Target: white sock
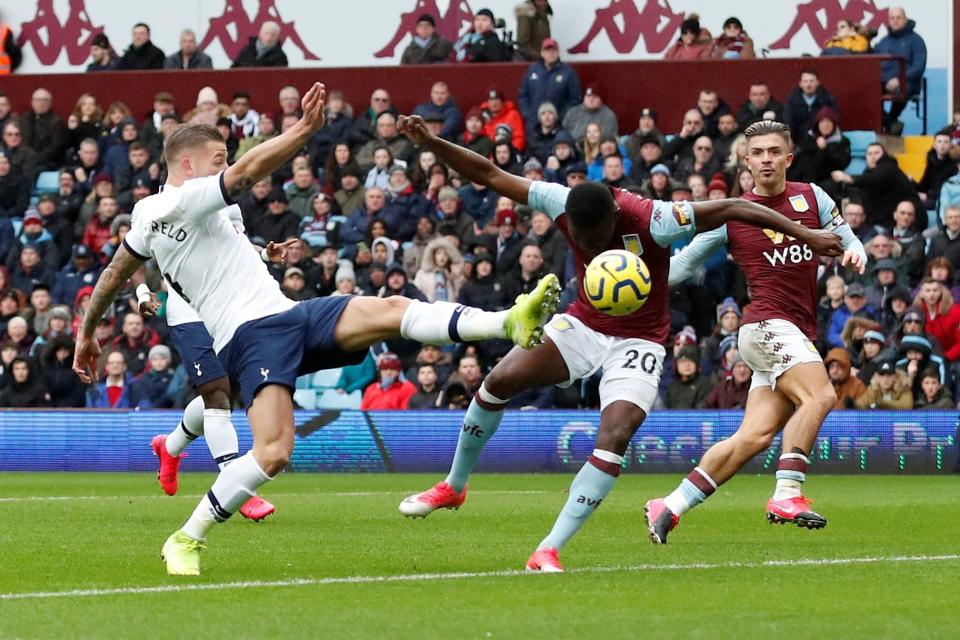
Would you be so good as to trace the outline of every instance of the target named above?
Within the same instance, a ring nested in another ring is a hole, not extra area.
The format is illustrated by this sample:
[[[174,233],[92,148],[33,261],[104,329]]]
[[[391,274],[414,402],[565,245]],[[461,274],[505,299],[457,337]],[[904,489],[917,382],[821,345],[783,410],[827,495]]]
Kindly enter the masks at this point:
[[[252,452],[248,453],[225,468],[219,475],[208,493],[203,497],[182,529],[185,534],[198,541],[204,541],[208,531],[218,522],[224,522],[257,492],[257,488],[273,478],[265,473],[254,458]]]
[[[408,306],[401,321],[401,333],[402,337],[429,344],[444,344],[460,342],[470,342],[489,339],[505,338],[504,325],[508,311],[490,312],[449,302],[424,303],[413,299]]]
[[[224,409],[206,409],[203,414],[204,426],[204,435],[208,449],[221,470],[238,458],[238,440],[235,428],[231,421],[231,411]]]
[[[179,456],[188,445],[199,436],[204,434],[204,402],[202,396],[197,396],[185,407],[183,418],[176,428],[166,437],[165,445],[168,453],[172,456]]]

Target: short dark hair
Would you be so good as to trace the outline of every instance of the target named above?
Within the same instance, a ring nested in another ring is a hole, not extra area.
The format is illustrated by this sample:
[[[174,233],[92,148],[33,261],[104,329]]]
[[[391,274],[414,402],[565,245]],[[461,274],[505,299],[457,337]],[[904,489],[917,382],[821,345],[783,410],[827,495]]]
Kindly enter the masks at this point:
[[[137,140],[132,142],[128,147],[128,151],[148,150],[146,145],[142,141]]]
[[[150,26],[143,22],[139,22],[134,25],[133,26],[134,29],[138,27],[142,27],[146,29],[150,35],[151,31]]]
[[[761,120],[748,126],[743,132],[747,140],[753,137],[772,134],[780,135],[789,147],[791,136],[789,126],[780,122],[769,120]]]
[[[243,98],[249,101],[251,100],[251,96],[248,92],[244,91],[237,91],[232,95],[231,102],[239,98]]]
[[[617,205],[609,188],[602,184],[594,182],[584,182],[571,189],[566,202],[566,213],[575,227],[584,230],[590,230],[600,225],[614,215],[617,209]]]
[[[939,384],[940,380],[940,373],[933,367],[929,367],[924,369],[921,376],[921,380],[928,378],[935,378]]]
[[[818,78],[819,80],[819,75],[817,70],[812,68],[804,68],[801,72],[801,76],[805,74],[809,74],[814,76]]]

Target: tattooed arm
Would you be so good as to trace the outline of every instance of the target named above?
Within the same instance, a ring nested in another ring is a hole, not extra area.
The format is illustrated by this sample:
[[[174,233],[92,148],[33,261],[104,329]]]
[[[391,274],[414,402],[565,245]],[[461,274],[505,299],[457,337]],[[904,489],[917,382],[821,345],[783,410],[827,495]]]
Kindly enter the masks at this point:
[[[84,383],[96,382],[98,378],[97,364],[101,351],[95,336],[95,330],[104,314],[119,292],[135,272],[142,266],[143,262],[134,256],[121,244],[111,261],[101,274],[90,298],[77,339],[73,370]]]
[[[234,197],[252,186],[278,169],[306,144],[311,137],[323,126],[324,120],[325,91],[323,84],[315,83],[301,101],[303,115],[297,123],[281,134],[258,145],[242,156],[237,162],[226,169],[223,175],[223,184],[229,196]]]

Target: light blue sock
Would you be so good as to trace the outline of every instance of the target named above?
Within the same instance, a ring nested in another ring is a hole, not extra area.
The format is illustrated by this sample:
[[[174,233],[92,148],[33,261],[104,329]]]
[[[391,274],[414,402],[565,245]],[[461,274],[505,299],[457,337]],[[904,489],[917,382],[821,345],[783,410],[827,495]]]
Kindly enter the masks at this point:
[[[570,488],[568,499],[547,537],[539,544],[538,549],[549,547],[560,549],[575,535],[600,504],[612,488],[619,473],[623,457],[609,452],[595,449],[575,478]]]
[[[482,385],[471,402],[465,415],[452,465],[446,481],[457,493],[461,492],[466,485],[469,477],[473,470],[486,443],[496,431],[500,423],[506,401],[494,396],[487,391],[485,385]]]

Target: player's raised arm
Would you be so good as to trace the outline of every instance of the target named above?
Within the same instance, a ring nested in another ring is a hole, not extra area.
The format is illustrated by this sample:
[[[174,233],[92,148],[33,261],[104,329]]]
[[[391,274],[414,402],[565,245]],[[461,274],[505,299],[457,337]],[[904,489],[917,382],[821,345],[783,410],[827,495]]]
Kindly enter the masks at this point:
[[[237,162],[226,169],[223,175],[224,186],[229,196],[234,197],[277,170],[305,145],[310,138],[323,126],[324,121],[325,89],[323,84],[315,83],[301,100],[303,114],[299,121],[286,131],[275,137],[258,145],[242,156]]]
[[[832,232],[820,229],[811,229],[795,222],[785,216],[762,205],[742,199],[724,199],[720,200],[689,203],[693,209],[699,231],[714,229],[733,219],[747,224],[780,232],[794,237],[809,245],[810,249],[819,255],[838,256],[844,253],[841,238]]]
[[[500,194],[520,203],[526,204],[531,183],[528,179],[505,172],[488,159],[472,151],[432,135],[427,129],[424,120],[419,116],[408,116],[400,115],[398,122],[398,130],[405,134],[415,144],[428,148],[440,159],[463,177],[475,183],[482,184]]]
[[[75,351],[73,370],[84,383],[96,382],[98,378],[97,365],[100,354],[100,348],[95,336],[95,330],[104,314],[128,280],[143,264],[142,260],[132,254],[122,243],[118,248],[113,258],[101,274],[94,289],[81,325]]]

